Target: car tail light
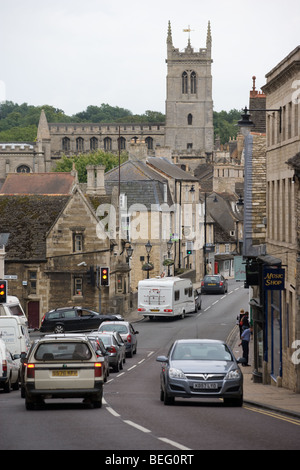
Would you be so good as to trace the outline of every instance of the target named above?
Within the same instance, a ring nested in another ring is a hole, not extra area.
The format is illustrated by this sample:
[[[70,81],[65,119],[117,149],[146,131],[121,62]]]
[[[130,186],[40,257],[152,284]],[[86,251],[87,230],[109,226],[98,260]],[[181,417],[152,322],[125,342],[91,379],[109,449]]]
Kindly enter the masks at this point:
[[[44,315],[41,320],[41,324],[43,324],[43,322],[45,319],[45,315]]]
[[[223,281],[220,281],[220,286],[224,285],[223,284]]]
[[[7,362],[8,361],[4,360],[2,362],[2,367],[3,373],[6,373],[7,371]]]
[[[131,343],[132,338],[130,334],[127,336],[127,342],[130,343]]]
[[[102,364],[100,362],[96,362],[95,364],[94,362],[95,372],[95,377],[102,377]]]
[[[117,352],[115,347],[113,346],[109,346],[107,349],[108,352],[111,353],[116,353]]]
[[[169,313],[174,311],[172,310],[174,309],[164,309],[164,312],[169,312]]]
[[[35,365],[31,363],[28,363],[27,366],[27,378],[31,378],[31,379],[35,378]]]
[[[144,308],[138,308],[138,311],[142,311],[140,312],[145,311],[147,310]]]
[[[202,281],[201,284],[201,286],[204,286],[204,281]]]

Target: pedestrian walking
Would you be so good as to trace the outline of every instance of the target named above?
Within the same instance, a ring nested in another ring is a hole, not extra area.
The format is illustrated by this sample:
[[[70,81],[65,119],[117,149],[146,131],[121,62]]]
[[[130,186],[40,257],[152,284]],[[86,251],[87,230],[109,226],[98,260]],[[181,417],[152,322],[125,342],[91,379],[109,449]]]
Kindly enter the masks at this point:
[[[249,345],[251,334],[250,327],[248,326],[249,327],[245,327],[242,333],[241,338],[241,342],[238,346],[242,346],[243,352],[243,357],[246,361],[245,364],[241,364],[244,366],[249,366],[248,362],[249,360]]]
[[[239,315],[238,314],[236,323],[239,327],[240,333],[240,337],[241,339],[242,329],[242,320],[245,314],[244,309],[241,309]]]

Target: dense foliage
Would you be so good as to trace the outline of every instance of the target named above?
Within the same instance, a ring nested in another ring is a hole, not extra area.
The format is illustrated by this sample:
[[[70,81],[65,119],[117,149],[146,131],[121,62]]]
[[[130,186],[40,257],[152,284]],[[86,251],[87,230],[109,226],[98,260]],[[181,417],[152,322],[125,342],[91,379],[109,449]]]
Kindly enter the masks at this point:
[[[69,172],[73,169],[73,163],[78,174],[78,178],[79,182],[87,182],[87,171],[86,169],[87,165],[105,165],[105,171],[107,171],[118,166],[119,162],[119,157],[116,155],[111,153],[105,152],[102,149],[92,153],[84,154],[79,154],[71,157],[63,156],[56,164],[54,171],[59,172]],[[127,160],[127,154],[123,152],[120,156],[120,164]]]
[[[25,141],[36,141],[37,128],[42,108],[44,109],[48,122],[97,122],[137,123],[141,122],[148,123],[165,123],[165,116],[163,113],[147,110],[143,115],[133,115],[131,111],[123,108],[113,107],[107,104],[101,104],[101,106],[88,106],[86,110],[75,114],[71,116],[67,116],[63,110],[48,105],[40,106],[33,106],[26,103],[20,105],[9,101],[0,103],[0,142]],[[215,135],[220,137],[222,143],[226,143],[231,138],[236,137],[238,128],[236,124],[240,117],[240,112],[234,109],[228,112],[224,111],[213,113],[214,123]]]

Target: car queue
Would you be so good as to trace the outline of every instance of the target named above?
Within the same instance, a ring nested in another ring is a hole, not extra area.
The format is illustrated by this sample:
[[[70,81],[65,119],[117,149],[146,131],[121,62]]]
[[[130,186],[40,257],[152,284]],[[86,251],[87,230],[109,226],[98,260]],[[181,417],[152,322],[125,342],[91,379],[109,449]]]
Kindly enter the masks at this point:
[[[122,370],[127,357],[132,357],[137,351],[137,337],[138,333],[130,322],[126,321],[119,315],[102,315],[92,310],[79,307],[68,307],[51,310],[44,315],[39,332],[39,337],[30,344],[27,325],[22,317],[10,316],[0,316],[0,386],[8,393],[11,389],[18,390],[21,383],[21,397],[25,399],[25,408],[30,410],[44,403],[44,399],[59,398],[80,398],[97,408],[102,407],[103,385],[107,381],[111,371],[117,372]],[[172,404],[176,396],[187,398],[192,397],[219,396],[228,402],[241,405],[243,401],[242,384],[242,375],[238,366],[240,360],[236,361],[227,346],[209,342],[205,345],[194,340],[183,347],[184,355],[172,364],[173,355],[157,357],[158,362],[162,362],[160,399],[167,405]],[[201,289],[190,290],[189,286],[183,285],[183,292],[194,299],[193,313],[201,308]],[[183,367],[187,364],[193,372],[188,375]],[[215,372],[220,369],[220,363],[224,369],[222,377]],[[229,287],[222,282],[221,287],[226,291]],[[174,293],[179,292],[176,286]]]

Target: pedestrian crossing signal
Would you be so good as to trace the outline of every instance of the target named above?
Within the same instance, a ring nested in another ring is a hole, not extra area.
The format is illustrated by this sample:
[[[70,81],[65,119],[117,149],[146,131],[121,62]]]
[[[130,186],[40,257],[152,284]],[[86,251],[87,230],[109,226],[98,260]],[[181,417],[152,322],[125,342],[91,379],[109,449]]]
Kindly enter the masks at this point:
[[[109,286],[109,268],[107,267],[101,267],[100,270],[100,285],[103,286]]]
[[[5,280],[0,280],[0,303],[6,303],[7,301],[7,281]]]

